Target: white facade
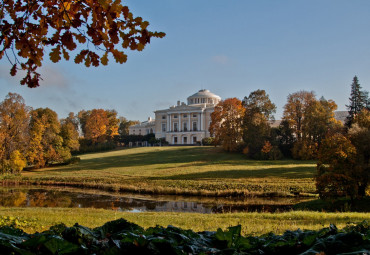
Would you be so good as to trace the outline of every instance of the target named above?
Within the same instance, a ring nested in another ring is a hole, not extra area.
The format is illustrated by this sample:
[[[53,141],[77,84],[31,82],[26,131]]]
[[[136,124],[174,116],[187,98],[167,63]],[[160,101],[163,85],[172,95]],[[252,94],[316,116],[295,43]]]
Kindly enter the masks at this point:
[[[155,111],[155,136],[157,139],[164,138],[168,143],[173,145],[180,144],[198,144],[203,138],[210,137],[209,128],[211,120],[211,114],[214,110],[215,107],[221,99],[220,97],[212,93],[208,90],[201,90],[188,98],[187,99],[187,104],[178,101],[176,106],[172,106],[168,109]]]
[[[129,135],[143,135],[143,136],[148,134],[155,133],[155,120],[154,120],[150,117],[149,116],[148,120],[135,125],[130,126],[129,129]]]

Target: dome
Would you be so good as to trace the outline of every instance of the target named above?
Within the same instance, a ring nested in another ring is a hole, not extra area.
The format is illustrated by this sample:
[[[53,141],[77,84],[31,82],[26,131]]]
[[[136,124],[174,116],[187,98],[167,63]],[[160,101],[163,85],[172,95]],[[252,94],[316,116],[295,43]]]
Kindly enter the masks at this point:
[[[208,90],[204,89],[200,90],[198,92],[187,98],[188,104],[188,105],[199,104],[210,104],[214,105],[221,101],[221,97],[218,96]]]

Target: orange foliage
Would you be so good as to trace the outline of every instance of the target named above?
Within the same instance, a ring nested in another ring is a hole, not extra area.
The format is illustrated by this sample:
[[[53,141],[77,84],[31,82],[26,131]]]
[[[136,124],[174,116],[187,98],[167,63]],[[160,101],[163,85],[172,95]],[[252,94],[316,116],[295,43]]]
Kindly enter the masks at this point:
[[[273,148],[270,142],[269,141],[265,141],[263,148],[261,150],[262,153],[268,154],[272,149]]]
[[[360,182],[357,181],[356,151],[355,147],[351,144],[350,140],[341,134],[336,134],[323,140],[318,155],[319,160],[317,166],[318,173],[316,179],[316,187],[320,197],[324,198],[329,197],[348,196],[355,197],[357,194]]]
[[[107,131],[107,126],[109,122],[106,111],[102,109],[93,109],[90,114],[86,121],[86,125],[85,128],[86,132],[85,134],[85,138],[92,140],[94,144],[95,143],[100,142],[105,140],[105,136]]]
[[[242,139],[242,120],[244,116],[245,109],[242,104],[240,100],[236,98],[230,98],[220,102],[216,107],[214,111],[211,115],[211,120],[210,131],[211,135],[215,137],[215,144],[222,144],[224,150],[229,151],[236,151],[238,143],[240,143]]]

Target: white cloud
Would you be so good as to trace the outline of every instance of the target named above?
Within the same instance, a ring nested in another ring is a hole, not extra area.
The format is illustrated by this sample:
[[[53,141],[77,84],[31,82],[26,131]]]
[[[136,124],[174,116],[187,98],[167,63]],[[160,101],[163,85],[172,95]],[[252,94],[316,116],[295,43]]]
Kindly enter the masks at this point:
[[[66,76],[60,68],[56,66],[50,65],[45,65],[37,70],[41,75],[42,81],[40,78],[40,87],[48,87],[67,88],[70,83]],[[16,75],[13,78],[10,74],[10,70],[11,66],[10,65],[2,64],[0,67],[0,80],[4,80],[5,84],[12,85],[20,85],[21,78],[22,80],[26,74],[26,71],[18,70]]]
[[[219,64],[225,65],[229,63],[230,63],[230,58],[228,56],[224,55],[215,55],[217,56],[213,56],[211,60],[212,60],[212,62]]]
[[[70,83],[66,76],[61,69],[56,66],[48,65],[44,66],[46,67],[41,68],[40,73],[43,80],[40,81],[40,86],[66,88],[68,87]]]

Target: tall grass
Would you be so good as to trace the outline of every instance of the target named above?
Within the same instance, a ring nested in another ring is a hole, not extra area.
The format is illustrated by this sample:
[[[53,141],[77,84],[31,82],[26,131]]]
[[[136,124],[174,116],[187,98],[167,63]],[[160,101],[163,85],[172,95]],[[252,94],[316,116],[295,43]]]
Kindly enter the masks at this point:
[[[186,213],[165,213],[147,212],[143,213],[121,212],[110,210],[86,208],[85,209],[75,208],[0,208],[0,225],[15,225],[21,228],[27,232],[33,232],[46,230],[51,226],[62,222],[71,227],[75,223],[90,227],[97,227],[108,221],[120,218],[124,218],[145,228],[158,225],[165,226],[172,225],[186,229],[191,229],[195,231],[214,231],[218,228],[226,229],[227,227],[241,224],[243,235],[254,234],[258,235],[273,232],[276,234],[280,234],[287,230],[306,229],[316,230],[328,226],[332,223],[341,228],[351,222],[360,222],[364,220],[370,221],[370,213],[334,213],[312,212],[300,211],[280,213],[242,213],[208,214]]]

